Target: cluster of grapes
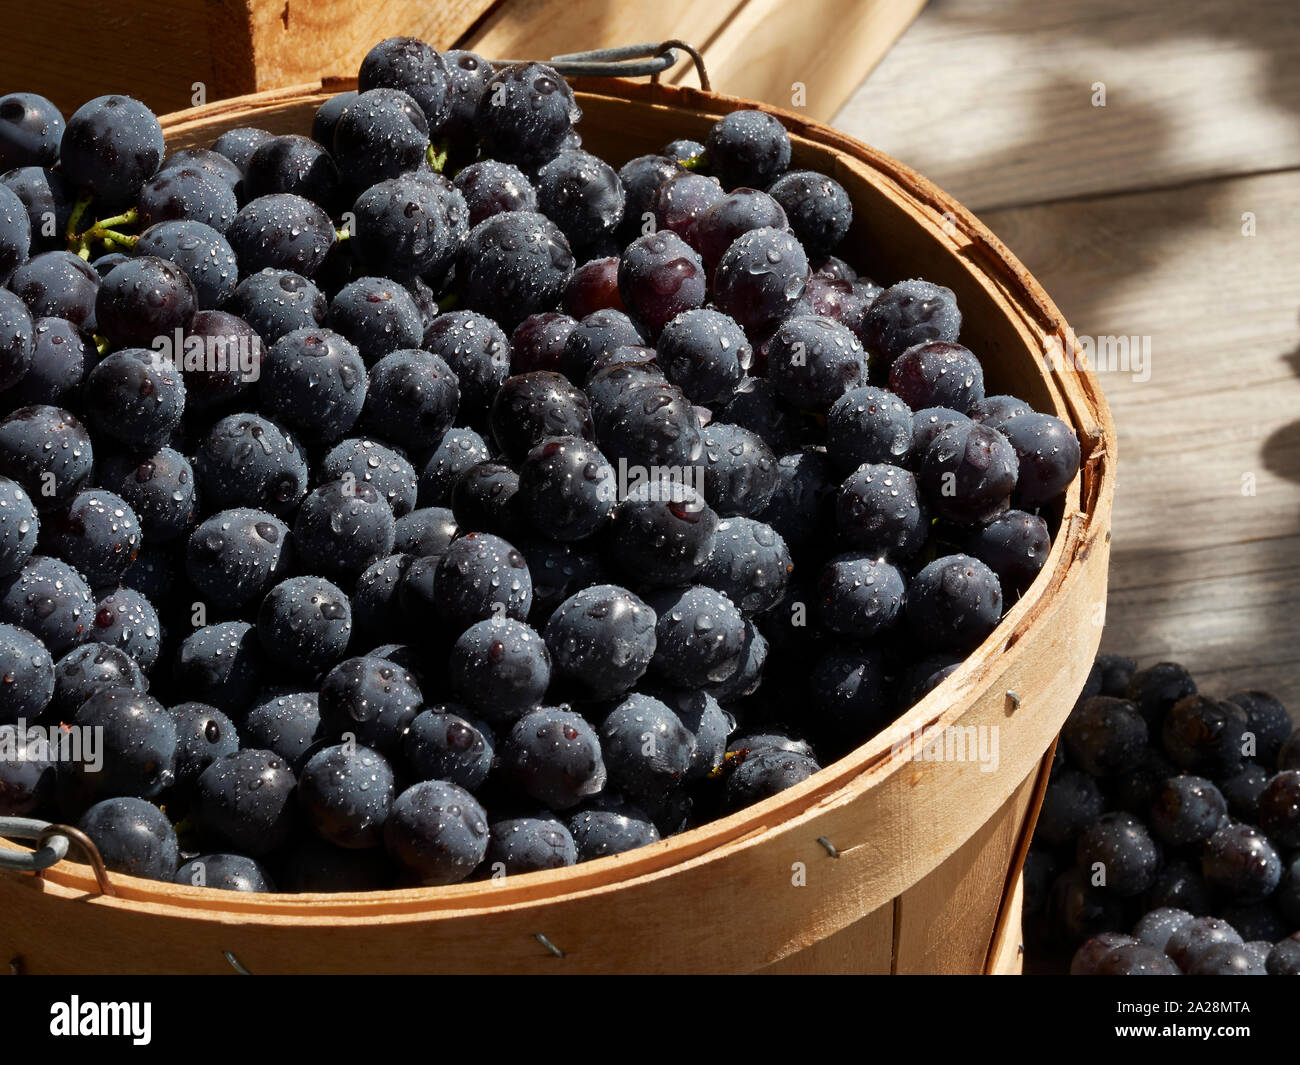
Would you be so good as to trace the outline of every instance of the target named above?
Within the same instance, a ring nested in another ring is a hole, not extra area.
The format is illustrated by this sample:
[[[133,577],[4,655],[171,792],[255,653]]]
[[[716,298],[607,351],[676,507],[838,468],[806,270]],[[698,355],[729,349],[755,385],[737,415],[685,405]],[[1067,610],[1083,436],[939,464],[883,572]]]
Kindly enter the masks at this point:
[[[1164,661],[1138,672],[1132,659],[1102,654],[1066,724],[1025,869],[1025,913],[1031,956],[1078,947],[1069,970],[1074,974],[1149,975],[1184,973],[1218,975],[1300,974],[1300,735],[1282,704],[1264,692],[1247,690],[1218,699],[1202,694],[1185,668]]]
[[[117,871],[246,890],[355,890],[547,869],[636,847],[777,793],[877,732],[957,667],[1040,571],[1081,450],[1069,426],[1008,395],[985,396],[982,364],[958,339],[961,317],[950,289],[913,279],[882,289],[834,254],[853,223],[849,195],[828,175],[790,168],[791,138],[772,115],[740,110],[716,123],[704,144],[680,141],[615,168],[582,149],[574,93],[554,70],[536,62],[505,67],[405,38],[382,41],[363,60],[358,87],[321,105],[308,137],[241,128],[167,157],[156,118],[127,96],[99,97],[65,121],[44,99],[19,93],[0,104],[0,505],[0,744],[24,755],[0,760],[0,812],[77,821]],[[102,764],[56,757],[24,723],[100,735]]]

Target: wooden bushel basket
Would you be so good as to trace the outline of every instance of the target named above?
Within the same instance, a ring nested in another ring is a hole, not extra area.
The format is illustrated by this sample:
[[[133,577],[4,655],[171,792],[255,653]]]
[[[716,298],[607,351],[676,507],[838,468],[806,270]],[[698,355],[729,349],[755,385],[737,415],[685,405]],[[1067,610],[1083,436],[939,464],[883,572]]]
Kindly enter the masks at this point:
[[[100,894],[88,866],[64,862],[39,875],[0,872],[0,962],[29,973],[235,973],[320,973],[837,972],[841,973],[1012,972],[1019,970],[1019,874],[1046,781],[1055,737],[1082,687],[1100,639],[1104,611],[1116,437],[1096,376],[1074,367],[1072,334],[1045,293],[993,235],[957,203],[903,165],[823,125],[774,110],[793,136],[794,164],[827,172],[849,190],[856,212],[844,257],[886,280],[922,276],[953,288],[963,313],[963,340],[983,359],[989,393],[1012,392],[1074,425],[1085,460],[1066,496],[1058,534],[1043,572],[977,652],[892,727],[800,785],[723,819],[633,852],[558,870],[452,886],[347,895],[254,895],[188,887],[113,875],[114,896]],[[709,92],[594,78],[577,82],[585,146],[617,164],[683,136],[702,140],[719,115],[755,104]],[[162,118],[169,149],[209,145],[222,130],[245,125],[305,133],[320,102],[354,84],[340,80],[238,98]],[[971,727],[996,730],[999,758],[994,772],[974,761],[926,760],[894,745],[900,734],[921,731],[921,742]]]

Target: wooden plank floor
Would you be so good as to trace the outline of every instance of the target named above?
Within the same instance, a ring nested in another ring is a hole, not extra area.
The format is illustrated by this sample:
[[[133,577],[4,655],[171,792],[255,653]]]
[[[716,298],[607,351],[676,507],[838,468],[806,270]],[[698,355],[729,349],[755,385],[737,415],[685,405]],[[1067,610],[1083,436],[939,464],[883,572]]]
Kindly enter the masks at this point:
[[[1291,0],[1253,0],[1245,5],[1157,0],[1141,5],[1116,0],[934,0],[836,117],[834,124],[913,165],[979,213],[1038,277],[1080,337],[1150,337],[1149,373],[1107,372],[1102,379],[1119,429],[1120,457],[1105,648],[1134,655],[1143,665],[1163,658],[1184,661],[1208,692],[1224,693],[1247,685],[1274,691],[1300,720],[1300,254],[1300,7]],[[1106,83],[1107,106],[1093,107],[1091,86]]]

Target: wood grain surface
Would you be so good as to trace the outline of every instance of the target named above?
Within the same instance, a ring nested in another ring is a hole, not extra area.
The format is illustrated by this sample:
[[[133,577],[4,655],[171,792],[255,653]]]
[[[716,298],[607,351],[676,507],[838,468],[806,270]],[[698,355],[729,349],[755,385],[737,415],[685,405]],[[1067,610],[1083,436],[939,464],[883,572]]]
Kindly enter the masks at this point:
[[[836,116],[833,124],[909,163],[974,210],[1019,205],[1083,195],[1148,188],[1246,172],[1295,168],[1300,164],[1300,6],[1292,0],[1147,0],[934,0]],[[1106,106],[1093,107],[1094,83],[1106,85]]]

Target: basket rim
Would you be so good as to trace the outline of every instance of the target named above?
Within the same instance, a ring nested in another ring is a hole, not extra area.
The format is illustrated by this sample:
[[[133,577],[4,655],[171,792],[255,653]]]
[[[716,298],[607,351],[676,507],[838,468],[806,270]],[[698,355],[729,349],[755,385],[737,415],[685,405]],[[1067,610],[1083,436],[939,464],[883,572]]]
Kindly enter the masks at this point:
[[[716,858],[729,849],[750,846],[882,782],[912,761],[894,748],[897,738],[921,736],[950,724],[967,708],[961,696],[979,691],[997,662],[1075,576],[1100,536],[1109,541],[1109,512],[1116,476],[1116,431],[1099,382],[1089,365],[1066,374],[1042,369],[1059,416],[1066,418],[1079,436],[1084,462],[1067,490],[1061,522],[1042,572],[994,630],[944,681],[878,734],[794,787],[732,814],[636,850],[559,869],[437,887],[413,887],[361,893],[240,893],[113,874],[114,896],[97,895],[88,867],[63,861],[42,873],[43,890],[93,898],[96,904],[183,913],[195,917],[264,919],[287,924],[456,916],[534,906],[613,891]],[[930,214],[916,220],[953,241],[960,235],[977,251],[977,267],[996,283],[1026,329],[1044,339],[1053,336],[1074,352],[1073,335],[1055,304],[1019,260],[964,206],[907,165],[825,124],[768,104],[688,87],[614,79],[571,78],[577,97],[639,102],[681,108],[716,117],[741,108],[762,110],[779,118],[793,137],[848,155],[873,172],[897,196]],[[356,87],[355,78],[336,78],[231,98],[159,117],[168,140],[223,119],[253,120],[258,113],[319,101]]]

